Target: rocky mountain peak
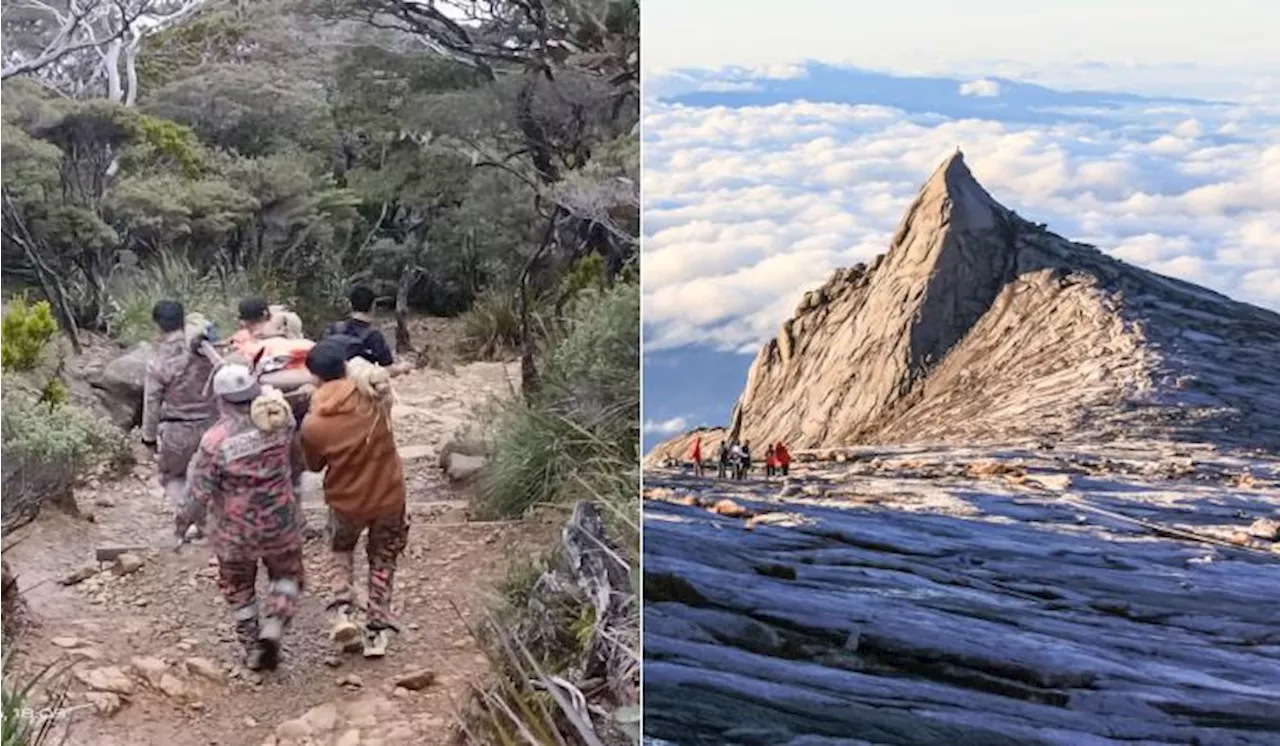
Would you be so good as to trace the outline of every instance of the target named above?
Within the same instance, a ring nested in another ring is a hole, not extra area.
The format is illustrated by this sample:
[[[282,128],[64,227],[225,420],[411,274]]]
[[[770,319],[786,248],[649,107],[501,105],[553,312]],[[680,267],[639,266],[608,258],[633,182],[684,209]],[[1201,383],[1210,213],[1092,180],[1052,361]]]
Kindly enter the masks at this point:
[[[1154,437],[1280,448],[1280,315],[1123,263],[1090,246],[1069,241],[1003,207],[977,182],[958,149],[933,172],[909,207],[884,254],[868,264],[837,270],[823,286],[807,293],[776,336],[760,349],[734,412],[729,435],[760,442],[785,441],[800,449],[878,442]]]

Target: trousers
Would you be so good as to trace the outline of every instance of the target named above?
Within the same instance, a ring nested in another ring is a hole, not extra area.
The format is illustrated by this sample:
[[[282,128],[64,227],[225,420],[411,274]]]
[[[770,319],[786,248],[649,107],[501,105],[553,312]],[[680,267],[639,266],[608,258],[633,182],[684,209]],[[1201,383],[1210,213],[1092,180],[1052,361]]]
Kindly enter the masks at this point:
[[[329,607],[354,604],[354,552],[362,533],[366,534],[365,544],[368,568],[368,606],[366,614],[366,626],[371,629],[396,628],[392,613],[392,587],[398,559],[407,545],[409,524],[406,512],[402,507],[399,513],[384,519],[366,522],[350,520],[330,510],[331,587],[332,599]]]
[[[303,549],[297,549],[256,558],[238,557],[218,557],[218,580],[220,589],[232,610],[237,637],[247,648],[259,638],[263,622],[270,621],[287,628],[295,613],[299,597],[304,587]],[[256,596],[256,584],[260,562],[265,568],[269,584],[263,608],[259,608]]]

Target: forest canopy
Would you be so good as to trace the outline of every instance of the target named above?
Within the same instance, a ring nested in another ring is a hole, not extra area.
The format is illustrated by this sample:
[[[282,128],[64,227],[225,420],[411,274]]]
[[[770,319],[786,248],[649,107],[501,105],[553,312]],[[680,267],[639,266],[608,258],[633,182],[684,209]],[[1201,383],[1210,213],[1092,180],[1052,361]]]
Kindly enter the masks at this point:
[[[573,0],[428,3],[381,0],[269,0],[265,2],[173,0],[30,0],[5,6],[3,94],[3,266],[7,288],[32,288],[49,300],[63,326],[115,332],[130,318],[131,291],[159,275],[170,284],[201,282],[252,285],[298,307],[306,318],[332,315],[349,285],[359,281],[415,310],[446,315],[465,312],[486,290],[514,303],[554,302],[567,269],[584,256],[599,255],[611,280],[636,260],[638,226],[638,4],[614,0]]]

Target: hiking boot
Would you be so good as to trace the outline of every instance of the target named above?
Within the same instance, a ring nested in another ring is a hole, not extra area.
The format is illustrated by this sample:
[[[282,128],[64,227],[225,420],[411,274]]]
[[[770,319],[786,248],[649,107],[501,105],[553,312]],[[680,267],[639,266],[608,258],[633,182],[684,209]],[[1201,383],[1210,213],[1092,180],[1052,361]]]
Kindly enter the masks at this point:
[[[273,671],[278,667],[280,646],[279,641],[272,639],[259,639],[247,652],[245,663],[246,667],[253,671]]]
[[[367,658],[380,658],[386,655],[390,638],[391,630],[386,628],[368,629],[366,631],[363,643],[363,656]]]
[[[262,622],[260,635],[248,652],[246,664],[251,670],[275,670],[279,663],[279,652],[284,630],[284,622],[274,617],[268,617]]]
[[[352,618],[352,612],[350,604],[343,604],[335,607],[333,624],[329,634],[331,640],[341,646],[345,651],[350,651],[359,646],[360,628]]]

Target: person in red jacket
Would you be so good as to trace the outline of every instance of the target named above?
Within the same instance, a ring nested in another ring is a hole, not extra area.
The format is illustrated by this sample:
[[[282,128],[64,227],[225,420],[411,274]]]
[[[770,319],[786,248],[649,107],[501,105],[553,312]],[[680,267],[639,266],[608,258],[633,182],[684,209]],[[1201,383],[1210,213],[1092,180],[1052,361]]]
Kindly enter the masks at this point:
[[[771,445],[766,450],[766,477],[773,477],[777,472],[778,466],[778,462],[776,458],[776,453],[775,446]]]
[[[694,465],[695,476],[703,477],[703,466],[701,444],[701,438],[697,437],[693,446],[691,455]]]
[[[791,462],[791,455],[783,443],[780,442],[775,445],[775,458],[777,462],[779,473],[783,476],[789,475],[789,466]]]

